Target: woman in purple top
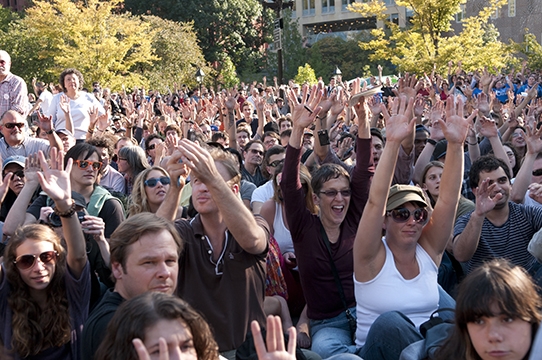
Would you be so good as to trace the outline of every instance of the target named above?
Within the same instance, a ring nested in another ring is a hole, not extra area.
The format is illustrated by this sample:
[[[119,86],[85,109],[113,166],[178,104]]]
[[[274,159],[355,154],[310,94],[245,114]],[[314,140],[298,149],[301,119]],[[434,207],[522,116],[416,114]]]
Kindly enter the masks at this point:
[[[311,182],[315,202],[319,207],[319,214],[313,214],[305,207],[304,192],[299,176],[302,141],[304,129],[312,124],[320,110],[319,104],[322,92],[321,88],[313,87],[309,98],[307,98],[308,87],[303,87],[303,99],[307,99],[301,104],[294,93],[289,94],[290,102],[294,105],[292,114],[293,126],[287,149],[281,183],[281,187],[287,219],[293,242],[302,285],[307,305],[307,314],[310,321],[312,344],[312,350],[324,358],[336,354],[356,351],[356,347],[352,339],[354,330],[355,316],[355,303],[353,277],[353,244],[359,221],[367,199],[371,178],[373,174],[370,127],[368,118],[369,110],[363,98],[355,108],[358,115],[359,128],[356,143],[356,164],[351,177],[344,168],[335,164],[326,164],[314,172]],[[337,270],[337,276],[344,293],[342,298],[331,264],[331,259]]]
[[[43,153],[39,153],[40,161],[43,171],[38,174],[40,183],[43,189],[55,203],[55,212],[60,216],[66,244],[66,250],[61,244],[60,238],[48,226],[36,224],[19,227],[6,248],[4,265],[0,269],[0,336],[7,351],[14,359],[26,358],[37,359],[80,359],[78,341],[83,323],[87,315],[90,296],[90,273],[83,234],[75,209],[75,203],[71,196],[69,173],[73,164],[70,158],[65,172],[63,168],[63,154],[53,149],[51,153],[51,169],[47,164]]]

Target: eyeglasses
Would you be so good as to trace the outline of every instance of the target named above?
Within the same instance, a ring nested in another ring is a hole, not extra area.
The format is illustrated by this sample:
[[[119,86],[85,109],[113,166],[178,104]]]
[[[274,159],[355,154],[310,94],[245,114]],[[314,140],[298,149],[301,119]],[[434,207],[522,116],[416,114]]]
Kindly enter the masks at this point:
[[[18,129],[22,129],[25,125],[24,123],[7,123],[3,125],[8,129],[13,129],[14,127],[18,127]]]
[[[391,216],[394,221],[400,223],[404,223],[408,221],[412,215],[415,222],[422,224],[426,224],[428,220],[428,211],[424,208],[418,208],[412,212],[405,208],[399,208],[387,212],[387,216]]]
[[[335,190],[324,191],[320,191],[320,194],[324,194],[326,196],[330,198],[335,198],[339,192],[343,197],[350,197],[351,195],[351,190],[349,189],[347,190],[343,190],[339,191]]]
[[[520,137],[520,136],[523,137],[523,134],[519,132],[515,133],[513,133],[512,136],[513,138]]]
[[[103,164],[101,164],[103,163],[98,161],[80,160],[76,160],[75,163],[80,169],[85,169],[89,166],[92,166],[92,169],[95,170],[100,170]]]
[[[159,181],[162,185],[168,185],[172,182],[171,181],[169,177],[163,176],[164,177],[154,178],[150,178],[144,181],[145,186],[150,187],[155,187]]]
[[[269,166],[274,168],[278,166],[283,163],[284,163],[284,159],[280,159],[282,160],[276,160],[270,163],[269,162]]]
[[[250,152],[253,154],[257,154],[261,156],[263,156],[263,151],[258,150],[254,149],[250,149]]]
[[[537,169],[532,171],[532,176],[541,176],[542,174],[542,169]]]
[[[39,254],[38,256],[32,254],[22,255],[16,258],[14,262],[18,269],[22,270],[26,270],[33,267],[36,262],[36,258],[38,257],[43,264],[47,264],[56,259],[59,254],[55,251],[49,251]]]

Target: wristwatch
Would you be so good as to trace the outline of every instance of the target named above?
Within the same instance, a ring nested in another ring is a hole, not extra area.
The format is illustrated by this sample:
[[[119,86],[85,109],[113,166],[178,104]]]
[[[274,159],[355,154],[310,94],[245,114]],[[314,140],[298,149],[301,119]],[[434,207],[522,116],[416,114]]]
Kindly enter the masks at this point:
[[[47,135],[51,135],[56,131],[53,129],[50,130],[46,132]]]

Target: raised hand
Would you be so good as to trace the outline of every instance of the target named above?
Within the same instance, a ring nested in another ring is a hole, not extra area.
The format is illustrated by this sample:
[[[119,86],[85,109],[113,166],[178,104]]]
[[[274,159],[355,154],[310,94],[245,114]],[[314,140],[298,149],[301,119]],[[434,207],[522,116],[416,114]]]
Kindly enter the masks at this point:
[[[40,184],[43,189],[55,203],[71,199],[71,190],[70,173],[72,168],[73,160],[70,158],[67,163],[65,171],[64,168],[64,156],[62,151],[58,151],[54,146],[50,151],[50,168],[42,151],[39,151],[38,156],[42,171],[37,173]]]
[[[481,182],[480,187],[473,189],[476,197],[475,208],[475,213],[479,216],[484,216],[490,211],[494,209],[497,203],[503,196],[503,194],[496,190],[496,183],[489,185],[491,179],[487,178]]]
[[[259,360],[295,360],[296,339],[297,335],[294,327],[288,329],[289,338],[288,349],[286,350],[280,317],[270,315],[267,319],[267,330],[266,343],[264,343],[259,324],[255,321],[252,321],[251,326],[254,339],[254,343]]]
[[[406,95],[401,95],[391,101],[389,113],[384,104],[381,104],[381,109],[386,125],[386,137],[388,142],[401,142],[405,139],[412,136],[415,128],[415,119],[412,115],[412,113],[414,98],[407,99]]]
[[[288,97],[291,104],[293,104],[292,109],[292,121],[294,125],[300,128],[305,128],[312,124],[321,109],[318,105],[322,96],[322,91],[318,90],[316,85],[312,86],[310,95],[307,99],[307,93],[309,89],[307,85],[304,85],[302,91],[302,102],[299,102],[296,95],[292,89],[288,90]]]
[[[537,154],[542,152],[542,138],[541,140],[542,132],[542,127],[537,129],[536,124],[530,125],[529,124],[525,126],[526,130],[526,137],[527,151],[532,154]]]
[[[448,143],[458,143],[462,144],[464,143],[470,126],[472,126],[474,118],[478,112],[476,110],[467,118],[465,118],[463,112],[464,104],[462,98],[458,97],[455,102],[453,97],[447,100],[446,107],[446,121],[439,120],[440,125]]]
[[[52,130],[52,116],[47,116],[43,115],[40,111],[37,111],[38,119],[39,122],[38,125],[42,131],[46,132]]]
[[[59,104],[59,106],[61,109],[65,114],[69,114],[71,109],[70,108],[70,99],[67,95],[63,94],[61,94]]]
[[[478,131],[480,135],[489,138],[498,136],[498,130],[495,121],[486,117],[482,117],[478,119]]]

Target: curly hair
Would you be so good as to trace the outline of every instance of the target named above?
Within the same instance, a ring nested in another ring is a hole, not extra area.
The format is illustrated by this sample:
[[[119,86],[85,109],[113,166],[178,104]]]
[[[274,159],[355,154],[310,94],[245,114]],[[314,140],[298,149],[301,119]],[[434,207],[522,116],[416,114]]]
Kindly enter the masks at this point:
[[[132,343],[133,338],[138,338],[145,342],[147,330],[161,320],[179,320],[189,328],[191,332],[198,360],[217,360],[219,356],[218,351],[218,346],[207,323],[199,313],[183,300],[175,296],[157,292],[147,292],[124,303],[118,308],[108,326],[104,340],[98,349],[94,358],[104,360],[137,360],[138,356]]]
[[[84,78],[81,72],[76,69],[72,68],[68,68],[61,73],[59,78],[59,82],[63,92],[67,92],[67,90],[64,83],[65,78],[67,75],[74,74],[79,80],[79,87],[78,91],[82,89],[84,85]]]
[[[151,212],[146,193],[145,185],[145,181],[148,175],[151,171],[156,170],[162,172],[164,175],[169,177],[169,175],[165,169],[161,167],[157,166],[153,166],[153,167],[143,170],[137,177],[134,182],[133,188],[130,199],[129,212],[128,210],[129,216],[144,212]]]
[[[5,268],[7,280],[12,290],[8,300],[8,304],[13,313],[12,320],[12,337],[11,346],[14,352],[22,358],[37,354],[50,347],[60,347],[70,342],[71,325],[64,279],[66,271],[66,251],[61,245],[60,239],[53,230],[44,225],[36,224],[31,224],[17,229],[6,248]],[[47,242],[52,243],[57,254],[55,272],[50,283],[46,289],[47,304],[39,304],[30,294],[29,288],[23,280],[15,264],[17,248],[26,241]]]

